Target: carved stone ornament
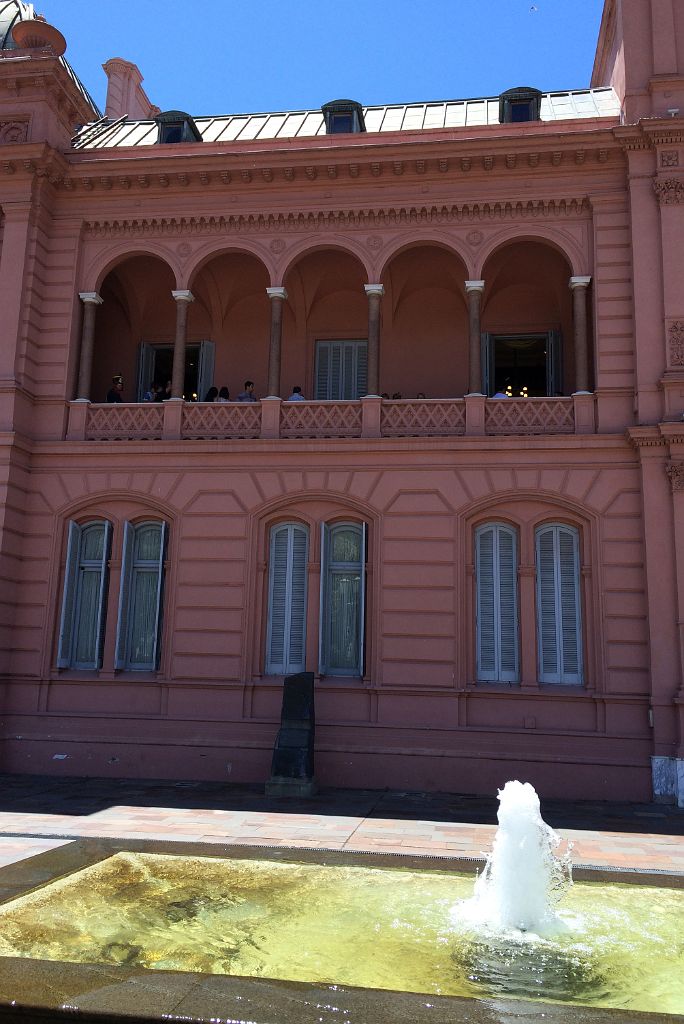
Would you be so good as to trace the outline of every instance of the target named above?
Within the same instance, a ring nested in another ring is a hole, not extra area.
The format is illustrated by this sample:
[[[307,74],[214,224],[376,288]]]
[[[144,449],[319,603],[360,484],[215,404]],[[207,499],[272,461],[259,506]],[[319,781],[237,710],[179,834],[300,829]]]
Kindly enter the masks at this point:
[[[478,230],[472,230],[466,235],[466,239],[469,244],[474,247],[478,246],[483,242],[484,236],[482,232]]]
[[[283,253],[286,247],[286,242],[282,239],[274,239],[270,244],[269,248],[273,253],[277,255]]]
[[[0,144],[7,144],[22,143],[27,141],[28,133],[28,121],[9,121],[7,122],[0,122]]]
[[[382,238],[377,235],[373,235],[368,237],[366,243],[369,249],[373,251],[377,251],[382,248]]]
[[[684,321],[674,321],[669,324],[668,333],[669,365],[675,367],[684,366]]]
[[[192,253],[192,247],[188,242],[183,242],[178,245],[176,250],[178,255],[181,259],[187,259]]]
[[[666,472],[670,481],[673,493],[680,492],[684,492],[684,462],[669,462],[666,466]]]
[[[664,205],[684,203],[684,180],[674,179],[654,181],[654,189],[659,202]]]
[[[666,150],[661,152],[661,158],[660,162],[662,167],[675,167],[679,166],[679,152],[676,150]]]

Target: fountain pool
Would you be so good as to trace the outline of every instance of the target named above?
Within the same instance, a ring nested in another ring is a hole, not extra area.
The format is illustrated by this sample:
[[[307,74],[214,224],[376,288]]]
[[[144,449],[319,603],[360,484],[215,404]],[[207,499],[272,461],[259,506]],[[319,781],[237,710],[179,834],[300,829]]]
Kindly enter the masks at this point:
[[[426,1008],[445,996],[483,1001],[540,1000],[541,1020],[572,1020],[573,1016],[552,1017],[553,1005],[617,1009],[647,1016],[684,1013],[684,954],[680,926],[684,910],[684,890],[637,885],[581,883],[572,887],[558,913],[564,927],[552,937],[505,926],[492,932],[472,927],[457,908],[466,907],[473,891],[473,877],[441,869],[415,870],[394,859],[395,867],[375,867],[372,856],[351,861],[342,855],[309,863],[263,854],[222,858],[121,851],[9,901],[0,907],[0,958],[17,965],[23,960],[64,965],[98,965],[107,972],[176,978],[187,971],[199,976],[224,975],[305,983],[335,991],[338,986],[389,992],[419,993]],[[450,1016],[449,1020],[500,1020],[504,1017]],[[346,1023],[354,1016],[337,1016]]]

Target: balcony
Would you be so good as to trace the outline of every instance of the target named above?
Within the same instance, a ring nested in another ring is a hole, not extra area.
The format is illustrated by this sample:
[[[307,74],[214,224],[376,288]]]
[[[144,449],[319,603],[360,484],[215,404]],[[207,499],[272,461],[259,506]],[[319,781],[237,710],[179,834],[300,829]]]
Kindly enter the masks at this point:
[[[459,399],[392,400],[370,397],[355,401],[325,401],[285,402],[277,398],[267,398],[255,403],[186,403],[176,399],[157,404],[95,404],[79,401],[69,403],[68,440],[92,441],[205,440],[376,438],[544,435],[586,434],[595,432],[594,395],[577,394],[570,397],[517,399],[488,399],[478,394]]]

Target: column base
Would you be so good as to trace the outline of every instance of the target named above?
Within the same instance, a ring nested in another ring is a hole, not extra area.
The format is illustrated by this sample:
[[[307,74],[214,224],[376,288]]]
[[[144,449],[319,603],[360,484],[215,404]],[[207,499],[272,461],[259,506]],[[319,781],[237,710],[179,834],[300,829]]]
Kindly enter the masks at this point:
[[[661,756],[651,756],[653,797],[656,802],[669,803],[684,808],[684,759],[680,758]]]

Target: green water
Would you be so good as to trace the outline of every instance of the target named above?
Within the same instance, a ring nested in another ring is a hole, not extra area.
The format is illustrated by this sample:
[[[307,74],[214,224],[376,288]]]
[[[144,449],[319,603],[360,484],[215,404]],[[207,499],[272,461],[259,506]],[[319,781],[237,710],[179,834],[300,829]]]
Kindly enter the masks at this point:
[[[236,975],[479,998],[502,994],[584,1005],[684,1014],[684,891],[630,885],[583,883],[572,887],[560,911],[568,931],[551,941],[528,936],[488,941],[459,925],[458,902],[472,896],[473,878],[448,872],[328,866],[122,853],[0,907],[0,954],[58,961],[135,965],[149,969]]]

